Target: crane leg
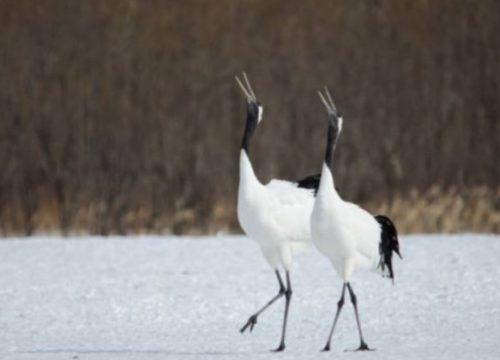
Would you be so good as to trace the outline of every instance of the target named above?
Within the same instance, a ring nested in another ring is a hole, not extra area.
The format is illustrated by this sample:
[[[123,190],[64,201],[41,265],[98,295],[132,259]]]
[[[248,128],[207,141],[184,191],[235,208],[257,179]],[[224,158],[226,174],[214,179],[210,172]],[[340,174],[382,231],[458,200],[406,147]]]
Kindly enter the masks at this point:
[[[344,300],[346,285],[346,283],[344,283],[342,289],[341,296],[338,302],[337,303],[337,309],[333,323],[332,327],[329,334],[326,345],[325,346],[322,350],[323,351],[329,351],[332,337],[339,317],[341,310],[344,304]]]
[[[275,296],[264,305],[261,309],[251,316],[249,318],[247,322],[240,330],[241,333],[244,333],[246,331],[247,327],[251,333],[252,331],[254,326],[256,325],[258,316],[262,313],[269,307],[277,300],[286,294],[286,289],[278,270],[276,270],[275,273],[277,277],[279,284],[280,288],[278,294]]]
[[[289,273],[290,272],[286,271],[286,280],[287,284],[285,292],[285,301],[286,299],[284,314],[283,322],[281,339],[280,341],[280,345],[274,350],[272,350],[276,352],[283,351],[285,348],[285,340],[287,324],[288,314],[290,302],[291,301],[292,291],[291,283]]]
[[[360,344],[359,348],[354,351],[369,351],[371,350],[366,343],[363,337],[360,322],[357,306],[357,298],[350,284],[348,283],[347,282],[347,287],[349,292],[350,298],[354,308],[357,325],[360,338]]]

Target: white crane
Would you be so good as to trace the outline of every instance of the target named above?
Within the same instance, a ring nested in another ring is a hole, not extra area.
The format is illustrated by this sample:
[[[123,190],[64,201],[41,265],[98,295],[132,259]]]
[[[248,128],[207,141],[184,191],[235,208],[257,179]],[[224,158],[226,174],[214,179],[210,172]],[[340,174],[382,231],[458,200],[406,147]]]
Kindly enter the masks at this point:
[[[333,333],[344,302],[344,295],[347,287],[354,308],[360,340],[360,347],[356,350],[370,350],[363,337],[357,306],[357,299],[350,283],[351,278],[354,272],[360,270],[380,270],[393,280],[392,253],[394,252],[400,256],[398,238],[396,228],[390,219],[382,215],[374,216],[356,205],[343,200],[335,189],[332,171],[332,159],[338,137],[342,128],[343,119],[337,111],[327,88],[325,86],[325,96],[319,91],[320,97],[327,109],[328,117],[327,143],[320,181],[311,217],[311,231],[313,243],[321,253],[329,259],[335,270],[343,281],[341,296],[337,304],[337,309],[331,330],[323,351],[329,351]]]
[[[285,347],[285,339],[287,320],[292,291],[289,273],[292,261],[293,254],[311,241],[310,230],[310,217],[314,200],[314,188],[319,184],[319,175],[308,177],[298,182],[292,182],[280,180],[273,180],[264,186],[256,177],[249,158],[249,148],[250,140],[256,128],[262,119],[263,107],[256,97],[245,73],[243,73],[246,84],[246,88],[237,76],[236,79],[247,99],[247,119],[240,152],[240,171],[237,212],[240,225],[246,234],[258,244],[265,258],[274,271],[279,283],[279,292],[258,311],[250,317],[240,331],[242,334],[247,328],[251,332],[257,321],[258,316],[277,300],[285,295],[285,306],[280,344],[275,351],[283,351]],[[283,281],[280,272],[284,273],[286,278],[286,286]]]

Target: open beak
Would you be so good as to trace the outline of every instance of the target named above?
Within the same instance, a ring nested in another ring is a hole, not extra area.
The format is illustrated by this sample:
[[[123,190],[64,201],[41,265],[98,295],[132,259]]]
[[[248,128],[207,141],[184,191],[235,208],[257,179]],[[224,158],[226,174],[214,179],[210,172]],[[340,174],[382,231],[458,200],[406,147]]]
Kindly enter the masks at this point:
[[[339,117],[338,116],[337,110],[333,102],[332,97],[327,87],[326,86],[324,87],[325,95],[323,95],[321,91],[317,91],[322,101],[326,108],[329,115],[334,115],[335,117]]]
[[[234,76],[238,84],[245,95],[247,99],[247,101],[252,102],[257,102],[257,99],[253,90],[250,84],[247,76],[245,72],[243,72],[243,76],[246,84],[246,88],[245,86],[238,76]]]

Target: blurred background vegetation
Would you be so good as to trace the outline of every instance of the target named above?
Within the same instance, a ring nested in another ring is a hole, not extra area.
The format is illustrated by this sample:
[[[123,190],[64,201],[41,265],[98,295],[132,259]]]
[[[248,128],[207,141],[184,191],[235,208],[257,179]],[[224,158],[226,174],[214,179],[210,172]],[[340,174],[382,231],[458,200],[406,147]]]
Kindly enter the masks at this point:
[[[0,234],[48,231],[87,232],[98,234],[148,232],[203,233],[238,229],[235,211],[240,140],[245,120],[245,101],[234,81],[234,75],[246,70],[260,99],[265,106],[265,117],[254,138],[251,154],[257,174],[264,182],[273,177],[297,179],[320,171],[325,135],[325,112],[315,92],[325,84],[331,88],[338,107],[345,117],[344,129],[336,154],[335,173],[342,197],[393,217],[402,231],[500,231],[500,1],[413,0],[371,1],[197,0],[169,1],[137,0],[3,0],[0,4]]]

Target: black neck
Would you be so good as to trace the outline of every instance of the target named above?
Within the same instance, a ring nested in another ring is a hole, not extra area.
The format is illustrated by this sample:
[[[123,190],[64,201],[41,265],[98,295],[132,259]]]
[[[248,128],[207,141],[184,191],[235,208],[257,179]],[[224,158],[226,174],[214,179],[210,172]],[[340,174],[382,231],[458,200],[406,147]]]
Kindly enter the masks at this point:
[[[258,120],[258,114],[254,114],[249,108],[247,112],[247,117],[245,129],[243,136],[241,147],[244,151],[245,150],[248,155],[249,153],[249,145],[251,137],[253,134],[257,126]]]
[[[335,128],[330,124],[328,125],[327,136],[327,142],[325,152],[325,160],[324,158],[325,163],[331,171],[332,165],[333,155],[335,148],[338,135],[338,134]]]

